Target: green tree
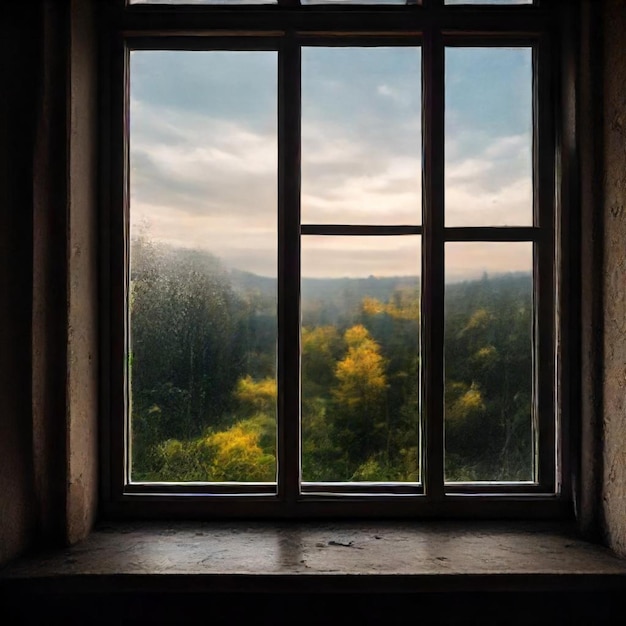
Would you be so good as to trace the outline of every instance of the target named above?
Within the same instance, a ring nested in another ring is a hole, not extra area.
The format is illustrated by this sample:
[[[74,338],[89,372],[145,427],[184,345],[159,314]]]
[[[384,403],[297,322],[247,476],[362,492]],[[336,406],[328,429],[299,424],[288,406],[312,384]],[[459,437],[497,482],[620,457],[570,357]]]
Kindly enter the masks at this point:
[[[249,314],[243,302],[234,292],[224,271],[215,257],[203,251],[176,249],[141,238],[132,241],[130,298],[131,378],[133,447],[133,472],[142,473],[142,464],[157,441],[172,439],[190,439],[201,434],[206,427],[219,425],[234,407],[233,390],[244,369],[246,338],[244,320]]]

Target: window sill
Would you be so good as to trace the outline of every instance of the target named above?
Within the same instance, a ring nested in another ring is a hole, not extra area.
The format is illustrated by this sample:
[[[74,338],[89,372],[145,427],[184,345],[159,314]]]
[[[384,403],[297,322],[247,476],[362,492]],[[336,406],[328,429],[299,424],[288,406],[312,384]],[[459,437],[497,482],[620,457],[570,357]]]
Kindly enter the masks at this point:
[[[44,605],[54,612],[62,611],[67,624],[80,606],[103,618],[114,619],[114,609],[133,616],[133,598],[143,598],[137,618],[150,616],[150,623],[178,623],[174,617],[182,595],[187,612],[212,606],[213,617],[240,624],[244,613],[252,620],[256,610],[273,612],[272,622],[279,618],[286,603],[300,606],[303,618],[329,623],[328,612],[349,601],[352,610],[362,611],[365,621],[384,614],[386,623],[391,623],[385,603],[408,610],[436,604],[448,623],[467,623],[474,611],[483,611],[486,600],[496,609],[497,623],[520,623],[529,617],[528,593],[535,611],[540,603],[543,616],[553,602],[552,623],[559,623],[568,615],[581,619],[587,610],[594,623],[612,623],[611,616],[624,609],[626,586],[626,563],[603,548],[578,539],[573,527],[552,523],[522,522],[426,522],[248,523],[193,523],[135,522],[100,524],[84,542],[68,549],[41,553],[18,561],[0,573],[0,597],[20,610],[20,623],[32,623],[23,617]],[[173,611],[171,622],[167,621],[168,610]]]

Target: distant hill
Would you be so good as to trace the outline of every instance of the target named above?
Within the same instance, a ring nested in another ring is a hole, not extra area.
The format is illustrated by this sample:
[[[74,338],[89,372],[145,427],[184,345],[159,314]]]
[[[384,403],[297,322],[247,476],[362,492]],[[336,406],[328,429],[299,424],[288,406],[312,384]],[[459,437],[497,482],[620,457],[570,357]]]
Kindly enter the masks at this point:
[[[371,276],[366,278],[303,278],[302,283],[302,300],[330,299],[350,293],[356,293],[366,295],[380,299],[387,299],[396,289],[414,288],[420,284],[416,276],[377,277]],[[237,292],[257,291],[262,294],[274,296],[276,292],[276,279],[262,276],[253,273],[233,269],[228,272],[233,287]]]
[[[344,323],[358,312],[363,299],[368,296],[386,302],[397,290],[416,289],[420,286],[417,276],[376,277],[371,276],[366,278],[303,278],[301,288],[303,323],[319,325]],[[231,270],[229,274],[234,290],[242,294],[253,292],[264,298],[276,299],[276,280],[237,270]]]
[[[381,277],[370,276],[366,278],[303,278],[301,287],[303,324],[307,325],[342,324],[350,323],[359,312],[361,303],[365,297],[371,297],[387,303],[398,290],[419,290],[420,281],[418,276],[403,276]],[[519,272],[484,276],[480,278],[447,284],[445,301],[448,314],[461,314],[467,310],[488,306],[500,306],[529,297],[532,291],[532,276],[528,273]],[[204,267],[203,271],[224,273],[235,291],[243,296],[248,297],[253,294],[264,314],[274,316],[277,291],[277,279],[235,269],[225,269],[219,259],[207,251],[199,250],[178,249],[160,245],[161,251],[171,258],[182,260],[195,259],[195,267]]]

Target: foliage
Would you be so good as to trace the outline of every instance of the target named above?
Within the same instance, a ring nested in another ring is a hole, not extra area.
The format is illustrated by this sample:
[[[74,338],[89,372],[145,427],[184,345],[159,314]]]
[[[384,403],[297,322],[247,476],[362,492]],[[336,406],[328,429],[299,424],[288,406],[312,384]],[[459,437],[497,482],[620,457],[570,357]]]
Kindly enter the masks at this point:
[[[259,444],[259,434],[245,422],[241,422],[228,429],[187,441],[169,439],[157,445],[151,471],[147,473],[143,480],[176,481],[206,481],[214,482],[231,481],[274,481],[275,461],[274,456],[265,452]]]
[[[130,301],[133,480],[156,481],[274,481],[276,473],[276,283],[271,279],[225,270],[216,258],[206,252],[170,248],[142,238],[133,241]],[[420,477],[420,288],[415,277],[368,279],[310,280],[303,282],[303,325],[301,337],[302,453],[303,479],[309,481],[418,481]],[[445,337],[445,472],[448,480],[527,480],[532,478],[532,278],[528,275],[508,275],[446,286]]]
[[[240,411],[246,414],[253,414],[258,412],[270,414],[275,411],[277,395],[277,384],[275,378],[268,378],[258,381],[253,380],[250,375],[246,375],[238,381],[235,389],[234,394],[239,403]]]

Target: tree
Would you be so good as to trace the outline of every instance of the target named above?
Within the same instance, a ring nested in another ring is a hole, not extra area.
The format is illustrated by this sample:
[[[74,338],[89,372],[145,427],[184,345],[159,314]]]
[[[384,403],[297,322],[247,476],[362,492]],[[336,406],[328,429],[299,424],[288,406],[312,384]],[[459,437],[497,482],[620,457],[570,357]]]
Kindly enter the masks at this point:
[[[333,419],[335,431],[341,447],[352,465],[358,466],[374,455],[385,452],[388,426],[386,407],[386,397],[387,381],[385,373],[385,362],[380,353],[380,347],[371,337],[367,329],[359,324],[346,330],[344,337],[347,347],[347,352],[343,359],[337,363],[335,374],[337,383],[333,391]]]
[[[532,277],[528,275],[514,276],[506,275],[447,287],[446,336],[446,475],[451,480],[529,480],[532,476]]]
[[[276,410],[277,390],[276,378],[268,378],[258,381],[253,380],[251,376],[247,375],[238,381],[235,389],[234,394],[239,403],[240,411],[242,414],[253,415],[257,413],[271,414],[275,415]]]
[[[145,457],[146,448],[154,445],[156,440],[189,439],[199,435],[208,426],[218,425],[234,406],[233,390],[244,369],[246,338],[244,320],[249,314],[243,302],[234,292],[226,274],[215,257],[204,251],[177,249],[152,242],[145,238],[138,238],[132,241],[130,298],[131,380],[134,470],[141,471],[141,459]]]
[[[341,450],[333,436],[332,426],[329,420],[329,406],[332,401],[332,389],[335,382],[335,370],[339,359],[345,348],[345,344],[336,326],[325,325],[316,327],[303,327],[301,343],[302,359],[302,371],[301,375],[302,385],[302,472],[304,480],[336,480],[343,470],[339,467],[342,455]]]
[[[259,434],[254,427],[246,422],[241,422],[224,431],[209,433],[201,437],[186,441],[171,439],[162,442],[156,447],[151,459],[152,466],[145,476],[145,480],[173,481],[177,482],[186,481],[220,482],[225,481],[251,482],[275,481],[275,456],[264,451],[259,444]]]

